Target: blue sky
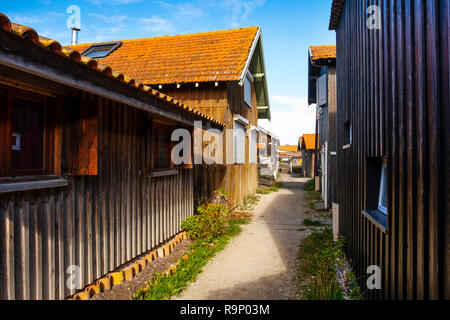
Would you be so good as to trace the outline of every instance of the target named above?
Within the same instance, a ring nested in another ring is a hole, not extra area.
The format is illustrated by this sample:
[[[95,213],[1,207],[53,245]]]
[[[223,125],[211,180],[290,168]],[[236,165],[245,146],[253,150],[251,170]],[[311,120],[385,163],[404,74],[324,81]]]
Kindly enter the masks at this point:
[[[46,0],[3,1],[0,11],[8,15],[13,22],[27,25],[36,29],[40,34],[57,40],[64,44],[69,44],[71,35],[66,26],[67,15],[66,10],[70,5],[78,5],[81,10],[81,24],[80,43],[85,42],[104,41],[200,32],[251,26],[258,26],[262,28],[267,73],[272,112],[272,123],[263,120],[260,124],[280,136],[283,144],[296,144],[298,137],[304,133],[314,133],[314,123],[315,115],[314,108],[307,106],[307,71],[308,45],[335,44],[335,33],[328,30],[331,0],[218,0],[157,1],[153,0],[77,0],[64,1]]]

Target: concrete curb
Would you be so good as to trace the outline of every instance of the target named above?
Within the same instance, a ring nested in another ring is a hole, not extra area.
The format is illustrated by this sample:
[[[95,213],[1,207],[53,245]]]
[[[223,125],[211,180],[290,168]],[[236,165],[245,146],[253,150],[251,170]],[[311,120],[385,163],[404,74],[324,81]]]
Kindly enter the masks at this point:
[[[168,243],[155,250],[152,251],[140,260],[124,269],[123,271],[111,273],[96,281],[95,284],[90,285],[82,291],[78,293],[68,300],[89,300],[97,294],[110,290],[114,287],[127,281],[131,281],[147,267],[151,263],[159,258],[167,257],[172,253],[177,245],[181,244],[183,240],[187,240],[188,238],[187,232],[182,232],[177,235]],[[172,266],[163,274],[168,275],[176,273],[178,263]]]

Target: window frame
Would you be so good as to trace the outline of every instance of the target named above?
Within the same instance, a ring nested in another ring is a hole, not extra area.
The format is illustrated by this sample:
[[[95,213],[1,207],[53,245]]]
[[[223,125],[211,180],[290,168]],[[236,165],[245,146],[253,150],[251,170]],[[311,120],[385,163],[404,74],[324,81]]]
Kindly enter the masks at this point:
[[[245,78],[244,79],[244,101],[246,105],[250,108],[252,108],[253,92],[253,87],[254,79],[250,72],[247,72],[247,74]]]
[[[259,134],[259,130],[255,127],[254,127],[250,129],[249,144],[249,164],[257,164],[258,162],[258,146]]]
[[[175,126],[160,122],[156,120],[151,120],[149,140],[150,144],[149,153],[150,153],[149,158],[149,167],[150,171],[158,172],[170,170],[175,169],[175,166],[171,159],[171,152],[173,147],[173,143],[171,140],[172,133],[175,128]],[[159,133],[162,131],[166,131],[168,134],[168,139],[167,143],[168,147],[166,151],[167,155],[168,162],[168,166],[160,167],[158,163],[159,149]]]
[[[54,178],[60,175],[60,152],[56,151],[57,144],[56,140],[60,140],[60,136],[61,132],[56,130],[57,117],[56,112],[56,98],[50,97],[40,94],[6,86],[0,87],[0,98],[4,107],[0,109],[0,132],[8,137],[3,142],[3,146],[0,151],[3,153],[0,157],[0,184],[15,183],[26,181],[40,181],[50,178]],[[13,141],[12,137],[13,131],[13,101],[15,98],[43,105],[43,150],[42,169],[30,169],[23,170],[13,169]],[[5,120],[1,120],[2,116]],[[58,133],[59,137],[55,137]]]
[[[94,44],[89,47],[80,54],[87,57],[88,57],[92,59],[101,59],[105,58],[118,49],[122,44],[122,42],[110,42],[108,43]],[[103,51],[107,52],[103,55],[98,57],[89,57],[88,55],[94,52],[103,52]],[[106,47],[108,49],[104,50],[97,50],[102,47]]]
[[[388,187],[388,165],[386,157],[366,157],[365,191],[366,191],[364,209],[360,212],[385,234],[388,230],[388,217],[389,213],[388,208],[380,207],[382,192],[387,191],[386,205],[389,206]]]
[[[383,195],[387,188],[387,167],[385,163],[382,164],[381,170],[380,185],[379,190],[378,205],[377,210],[387,216],[388,214],[388,208],[383,205],[382,203]]]
[[[245,146],[246,130],[246,126],[241,123],[237,120],[234,121],[233,136],[233,159],[234,164],[240,165],[244,165],[245,164],[246,154]],[[240,132],[241,128],[242,128],[243,134],[243,140],[239,145],[239,149],[244,152],[239,153],[237,149],[238,147],[236,144],[236,140],[238,132],[238,127]]]

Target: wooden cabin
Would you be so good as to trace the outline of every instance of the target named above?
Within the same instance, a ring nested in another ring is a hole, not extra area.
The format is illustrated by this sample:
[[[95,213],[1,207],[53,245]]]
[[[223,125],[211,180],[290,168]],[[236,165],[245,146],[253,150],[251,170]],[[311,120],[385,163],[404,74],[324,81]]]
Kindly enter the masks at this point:
[[[227,129],[235,130],[234,138],[227,139],[225,132],[223,137],[226,147],[234,149],[234,164],[211,166],[196,165],[195,172],[196,198],[210,198],[216,189],[223,188],[230,193],[230,200],[233,207],[239,203],[247,194],[255,192],[258,185],[258,170],[257,157],[251,155],[256,153],[258,137],[258,119],[270,119],[270,111],[261,33],[261,29],[256,27],[183,35],[119,41],[110,43],[98,43],[82,44],[70,47],[87,56],[96,57],[121,72],[129,74],[143,83],[181,100],[213,118],[225,123]],[[251,130],[251,134],[242,140],[235,137],[247,130]]]
[[[299,145],[283,145],[279,147],[278,155],[279,155],[281,170],[287,172],[291,174],[296,173],[302,173],[302,155],[299,151]]]
[[[57,42],[40,36],[31,28],[14,24],[4,15],[0,15],[0,161],[0,299],[63,299],[74,294],[77,288],[67,288],[72,265],[79,269],[81,285],[80,289],[166,242],[180,232],[180,223],[194,212],[194,171],[189,164],[175,166],[171,161],[171,134],[174,129],[181,128],[192,131],[195,121],[201,121],[220,131],[225,125],[202,113],[195,112],[186,105],[92,59],[83,57],[76,51],[65,49]]]
[[[301,142],[302,164],[302,168],[304,176],[310,178],[315,178],[316,174],[315,175],[316,151],[316,134],[304,134],[301,138]]]
[[[280,144],[280,139],[275,135],[269,131],[261,127],[258,127],[259,131],[258,158],[258,183],[260,187],[265,187],[272,186],[277,178],[279,170],[279,159],[277,151]]]
[[[346,253],[355,265],[355,270],[369,299],[427,299],[450,299],[450,154],[449,81],[450,77],[449,28],[450,9],[448,0],[406,1],[381,1],[333,0],[330,29],[336,30],[338,59],[337,64],[337,130],[338,164],[337,199],[339,203],[339,233],[347,237]],[[365,281],[369,266],[380,266],[381,290],[367,290]]]
[[[336,45],[326,45],[324,46],[312,46],[309,48],[308,67],[308,101],[309,105],[315,104],[318,109],[316,122],[317,126],[316,131],[318,135],[320,143],[318,147],[318,157],[317,162],[320,181],[320,188],[325,207],[327,209],[331,207],[331,203],[336,201],[335,197],[336,191],[335,177],[336,173],[336,136],[335,132],[336,122]]]

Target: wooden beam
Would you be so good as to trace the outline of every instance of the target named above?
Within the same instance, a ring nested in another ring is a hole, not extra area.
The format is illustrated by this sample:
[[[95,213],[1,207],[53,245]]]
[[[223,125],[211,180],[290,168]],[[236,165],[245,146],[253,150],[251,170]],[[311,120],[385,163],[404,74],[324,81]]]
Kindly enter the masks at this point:
[[[58,69],[46,64],[32,60],[21,55],[0,49],[0,64],[46,79],[99,96],[148,112],[164,117],[172,119],[186,125],[193,126],[195,120],[200,120],[194,115],[184,116],[174,105],[173,110],[167,110],[139,99],[134,95],[126,95],[105,85],[100,85],[93,81],[90,81],[66,72],[62,69]],[[125,88],[131,90],[134,88]]]
[[[53,93],[48,92],[32,87],[29,85],[17,80],[10,79],[6,77],[2,76],[0,76],[0,84],[2,84],[19,89],[29,92],[35,93],[46,96],[55,98],[57,96]]]

